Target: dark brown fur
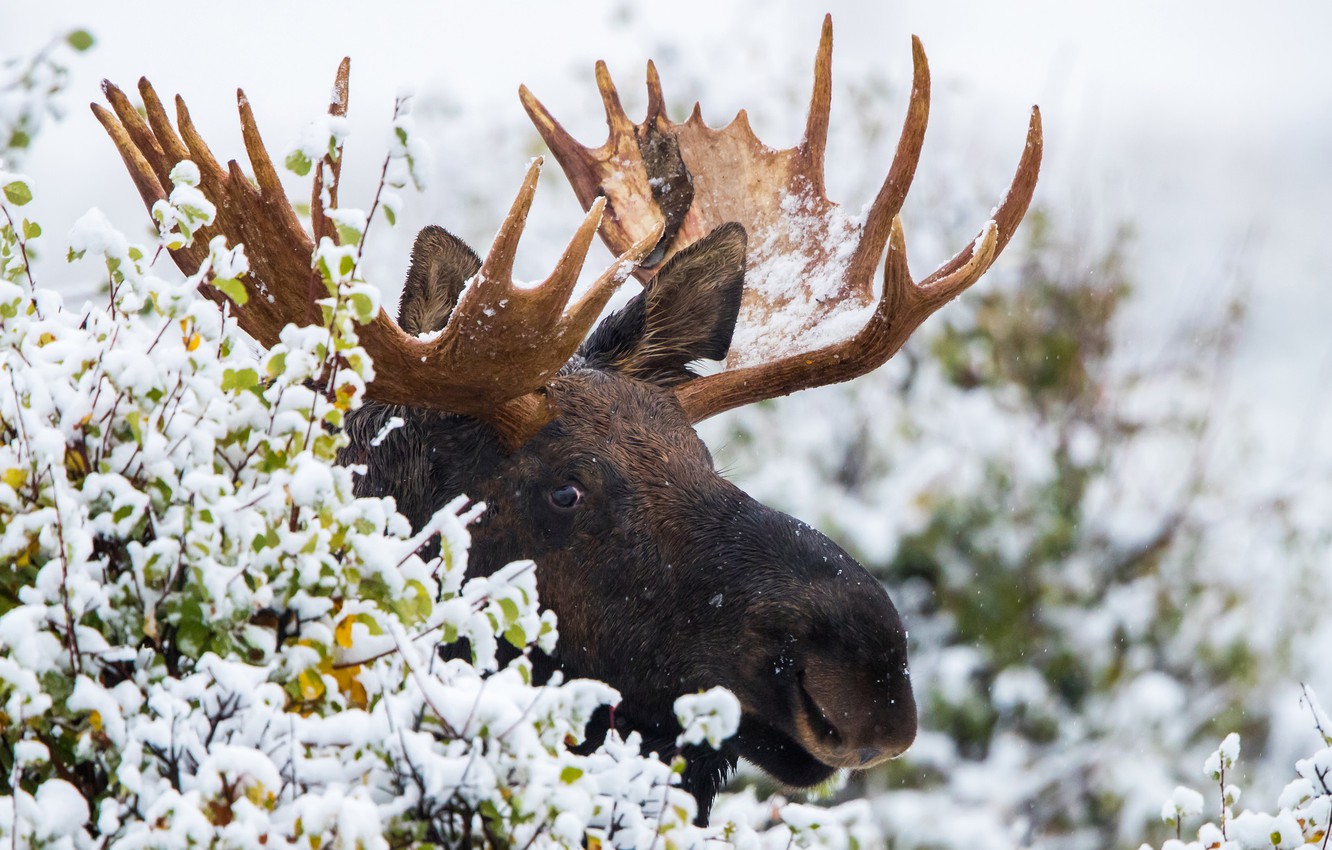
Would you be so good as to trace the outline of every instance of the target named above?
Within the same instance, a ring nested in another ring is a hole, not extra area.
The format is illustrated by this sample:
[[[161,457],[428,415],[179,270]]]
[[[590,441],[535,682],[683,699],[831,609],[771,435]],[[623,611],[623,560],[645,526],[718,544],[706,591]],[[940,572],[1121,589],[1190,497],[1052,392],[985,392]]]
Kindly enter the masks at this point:
[[[743,229],[729,224],[670,260],[641,296],[602,323],[548,389],[561,414],[519,450],[508,454],[487,426],[467,418],[378,404],[368,405],[349,418],[350,445],[343,460],[367,465],[358,492],[392,496],[416,527],[460,492],[489,506],[474,528],[469,572],[482,576],[520,557],[536,560],[541,601],[559,616],[560,642],[554,656],[538,659],[539,672],[600,679],[619,689],[624,700],[613,715],[620,732],[639,731],[650,749],[667,754],[680,730],[671,708],[676,697],[720,684],[732,690],[744,708],[740,734],[719,752],[690,747],[684,786],[698,797],[702,820],[727,773],[742,755],[790,785],[805,786],[825,780],[838,767],[871,763],[904,750],[915,734],[916,715],[907,672],[904,629],[882,586],[840,548],[812,528],[758,503],[721,477],[669,388],[691,379],[690,361],[723,356],[729,346],[742,286],[745,240]],[[431,227],[419,237],[401,311],[403,326],[414,333],[434,328],[408,324],[421,315],[440,327],[476,257],[443,230]],[[407,422],[373,449],[368,443],[395,414]],[[583,494],[576,508],[560,507],[555,492],[573,485]],[[611,714],[605,712],[591,739],[605,732]]]

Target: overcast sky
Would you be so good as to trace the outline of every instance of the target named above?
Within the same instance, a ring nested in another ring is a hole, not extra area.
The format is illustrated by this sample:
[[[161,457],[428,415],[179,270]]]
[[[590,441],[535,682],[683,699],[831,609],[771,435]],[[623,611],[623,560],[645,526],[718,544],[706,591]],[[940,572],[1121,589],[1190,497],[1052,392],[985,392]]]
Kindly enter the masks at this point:
[[[250,2],[187,6],[61,2],[4,12],[0,57],[29,53],[62,28],[85,26],[99,38],[95,50],[74,60],[66,121],[48,126],[25,168],[38,182],[38,212],[49,234],[62,234],[84,209],[96,204],[125,229],[139,226],[144,216],[116,155],[85,107],[104,76],[128,86],[145,74],[165,92],[184,92],[215,151],[239,150],[231,95],[237,84],[247,88],[271,148],[284,148],[320,107],[339,57],[353,56],[354,140],[344,198],[372,191],[383,146],[378,141],[399,85],[414,84],[423,100],[478,124],[515,128],[522,117],[514,90],[526,81],[580,137],[595,143],[605,134],[589,66],[598,57],[610,62],[632,116],[641,112],[642,63],[653,56],[691,78],[665,81],[668,91],[704,92],[704,117],[719,126],[745,105],[760,136],[782,147],[794,142],[801,116],[764,114],[762,91],[806,88],[822,12],[832,11],[836,28],[835,95],[852,80],[887,79],[900,87],[884,94],[884,119],[895,134],[909,72],[909,34],[922,36],[934,75],[935,93],[926,156],[976,165],[998,194],[1019,152],[1029,105],[1040,103],[1046,123],[1047,156],[1037,200],[1096,231],[1130,220],[1138,232],[1133,257],[1143,296],[1134,306],[1132,336],[1153,350],[1240,282],[1253,288],[1253,307],[1233,395],[1264,420],[1264,434],[1277,443],[1317,438],[1322,455],[1332,454],[1324,397],[1331,378],[1332,267],[1326,234],[1332,229],[1332,3],[1145,2],[863,3],[790,4],[677,1],[642,5],[524,3],[412,6],[399,3],[322,3],[317,14],[286,3]],[[856,182],[886,166],[891,137],[864,156],[883,166],[829,162],[830,194],[861,204],[874,190]],[[47,245],[43,282],[75,289],[90,274],[53,262],[63,251]],[[547,188],[537,210],[566,217],[574,202]],[[437,184],[418,206],[425,216],[448,208],[447,186]],[[846,98],[834,101],[833,133],[846,118]],[[400,276],[406,255],[390,240],[397,264],[386,277]]]

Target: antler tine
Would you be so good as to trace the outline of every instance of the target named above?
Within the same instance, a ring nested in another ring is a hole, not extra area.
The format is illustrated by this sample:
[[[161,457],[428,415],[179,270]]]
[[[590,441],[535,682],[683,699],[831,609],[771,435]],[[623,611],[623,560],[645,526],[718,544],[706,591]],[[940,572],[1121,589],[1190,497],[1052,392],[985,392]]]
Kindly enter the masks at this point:
[[[625,113],[607,66],[604,61],[598,60],[595,69],[596,82],[602,98],[606,116],[607,124],[612,140],[617,136],[632,134],[634,125]]]
[[[852,280],[870,280],[888,239],[893,221],[901,210],[915,173],[923,147],[924,138],[928,123],[931,85],[927,58],[919,38],[912,36],[913,82],[907,114],[890,169],[867,214],[862,238],[853,256],[846,276]]]
[[[569,336],[576,337],[579,343],[595,323],[611,297],[653,250],[662,236],[665,224],[660,224],[643,239],[633,245],[613,262],[592,285],[580,300],[567,310],[566,319],[570,327]]]
[[[479,284],[511,287],[511,275],[518,245],[525,227],[526,219],[530,210],[543,161],[543,157],[535,157],[530,163],[522,184],[509,212],[496,235],[479,273]]]
[[[653,62],[650,59],[647,63],[646,76],[646,83],[648,98],[647,116],[644,124],[655,125],[659,119],[664,118],[666,110],[659,74]]]
[[[158,200],[164,200],[166,196],[151,164],[114,113],[97,104],[92,104],[92,112],[111,138],[121,156],[146,207],[150,209]]]
[[[304,233],[294,210],[288,202],[277,171],[269,156],[260,134],[248,99],[242,89],[237,89],[237,102],[243,139],[260,192],[270,202],[269,207],[277,217],[283,229],[291,233]]]
[[[811,189],[820,195],[824,194],[824,172],[831,103],[831,69],[833,32],[831,14],[825,14],[819,45],[814,65],[814,79],[805,133],[800,148],[807,161],[807,173],[812,185]]]
[[[151,167],[152,172],[162,186],[170,186],[169,175],[171,164],[166,163],[162,149],[149,127],[122,90],[108,81],[103,80],[102,89],[122,127],[143,158]]]
[[[172,128],[162,103],[147,78],[140,78],[138,85],[149,127],[162,150],[165,164],[168,168],[181,161],[189,158],[189,153],[185,145]]]
[[[316,241],[326,238],[339,245],[337,230],[326,217],[324,202],[324,168],[316,168],[314,174],[310,206],[312,230]],[[338,68],[330,98],[328,115],[341,117],[347,114],[349,102],[349,79],[350,57],[344,57]],[[329,207],[337,208],[337,196],[342,162],[340,145],[337,158],[325,155],[322,163],[328,167],[331,179],[328,187]]]
[[[607,195],[608,214],[604,219],[599,234],[613,253],[621,254],[659,225],[665,214],[654,198],[653,176],[635,164],[643,155],[644,144],[651,148],[653,137],[663,137],[673,133],[674,126],[666,119],[655,67],[649,68],[649,117],[646,128],[655,121],[660,129],[642,134],[625,115],[616,90],[605,64],[598,62],[595,79],[606,110],[609,133],[605,142],[593,151],[579,144],[532,93],[526,86],[520,86],[519,93],[522,104],[545,142],[559,163],[584,209],[590,208],[598,196]],[[608,161],[625,163],[626,168],[605,173],[602,164]],[[666,181],[682,188],[688,184],[688,174],[680,174],[683,179]],[[661,256],[653,255],[649,262],[654,264],[665,258],[663,247]],[[642,280],[651,276],[640,269],[635,272]],[[674,232],[667,228],[666,237],[668,244]]]
[[[553,305],[557,317],[563,310],[571,296],[602,218],[606,200],[598,197],[573,236],[553,271],[538,288],[523,293],[540,292],[548,309]]]
[[[536,389],[567,362],[599,316],[599,312],[619,285],[633,272],[654,243],[644,239],[618,258],[598,279],[586,295],[566,311],[573,290],[602,217],[604,202],[593,205],[547,280],[533,287],[519,288],[506,278],[480,279],[463,293],[446,329],[464,337],[483,336],[500,338],[496,344],[514,347],[511,358],[517,365],[513,370],[525,391]],[[505,229],[520,221],[532,199],[520,195]],[[523,189],[530,190],[535,181],[535,169],[531,169]]]
[[[201,178],[205,184],[211,183],[220,185],[226,178],[226,173],[221,167],[219,162],[198,132],[183,98],[177,95],[175,99],[177,118],[177,128],[190,153],[190,159],[201,169]]]
[[[1034,194],[1043,153],[1043,132],[1039,107],[1033,107],[1024,149],[1012,182],[992,218],[997,230],[995,256],[1005,248],[1025,214]],[[976,242],[972,242],[923,280],[920,286],[930,286],[951,275],[969,260]]]

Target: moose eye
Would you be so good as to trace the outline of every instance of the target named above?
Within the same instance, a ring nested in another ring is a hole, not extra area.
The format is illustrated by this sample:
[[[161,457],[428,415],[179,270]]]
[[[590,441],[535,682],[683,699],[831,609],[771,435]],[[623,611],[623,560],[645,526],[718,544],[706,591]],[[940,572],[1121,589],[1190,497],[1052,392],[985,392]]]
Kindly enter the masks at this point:
[[[567,483],[552,490],[548,497],[551,504],[558,509],[567,511],[579,507],[583,501],[585,494],[582,488],[576,484]]]

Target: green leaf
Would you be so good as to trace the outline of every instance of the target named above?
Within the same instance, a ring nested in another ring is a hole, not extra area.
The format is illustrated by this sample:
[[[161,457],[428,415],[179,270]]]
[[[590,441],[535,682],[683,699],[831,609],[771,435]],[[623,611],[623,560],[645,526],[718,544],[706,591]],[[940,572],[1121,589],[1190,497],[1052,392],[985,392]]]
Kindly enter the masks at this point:
[[[387,206],[383,207],[384,214],[390,226],[394,226],[396,223],[396,214],[393,209]]]
[[[269,377],[274,379],[281,375],[285,368],[286,352],[280,352],[270,355],[267,364],[266,370]]]
[[[344,245],[354,245],[359,243],[362,233],[357,229],[340,224],[337,224],[337,231],[340,243]]]
[[[25,219],[22,224],[22,228],[25,240],[31,240],[40,237],[42,230],[39,224]]]
[[[506,598],[502,598],[498,600],[499,606],[504,615],[506,622],[513,622],[519,619],[520,615],[519,609],[517,605],[513,600]]]
[[[312,167],[312,162],[301,150],[295,150],[288,154],[284,162],[286,168],[300,176],[304,176],[308,175]]]
[[[350,295],[349,299],[352,310],[356,320],[360,324],[367,324],[375,318],[373,299],[366,294],[357,292]]]
[[[526,647],[528,643],[527,637],[524,629],[519,624],[514,623],[504,631],[503,636],[505,640],[515,647],[520,649]]]
[[[405,623],[412,624],[428,617],[433,607],[428,592],[425,587],[419,580],[411,579],[406,582],[404,594],[399,598],[390,602],[390,606]]]
[[[581,768],[571,765],[564,767],[561,771],[559,778],[562,784],[570,784],[582,776],[584,772]]]
[[[71,32],[66,35],[66,43],[76,51],[83,52],[91,48],[96,43],[94,38],[87,30],[79,29]]]
[[[237,306],[244,307],[248,301],[248,294],[242,281],[237,278],[217,278],[212,281],[212,285],[232,300]]]
[[[223,391],[236,390],[247,390],[260,384],[257,370],[250,368],[236,370],[232,369],[225,369],[221,387]]]
[[[3,189],[4,197],[17,206],[23,206],[32,200],[32,194],[30,189],[24,181],[16,180],[5,185]]]
[[[125,418],[130,427],[133,437],[138,444],[142,445],[143,441],[142,418],[142,412],[137,410],[133,410],[126,414]]]
[[[200,605],[197,600],[189,599],[182,606],[176,634],[177,648],[188,657],[197,658],[202,655],[210,637],[210,633]]]
[[[340,275],[344,277],[350,275],[355,266],[355,259],[350,255],[344,255],[340,261]]]

